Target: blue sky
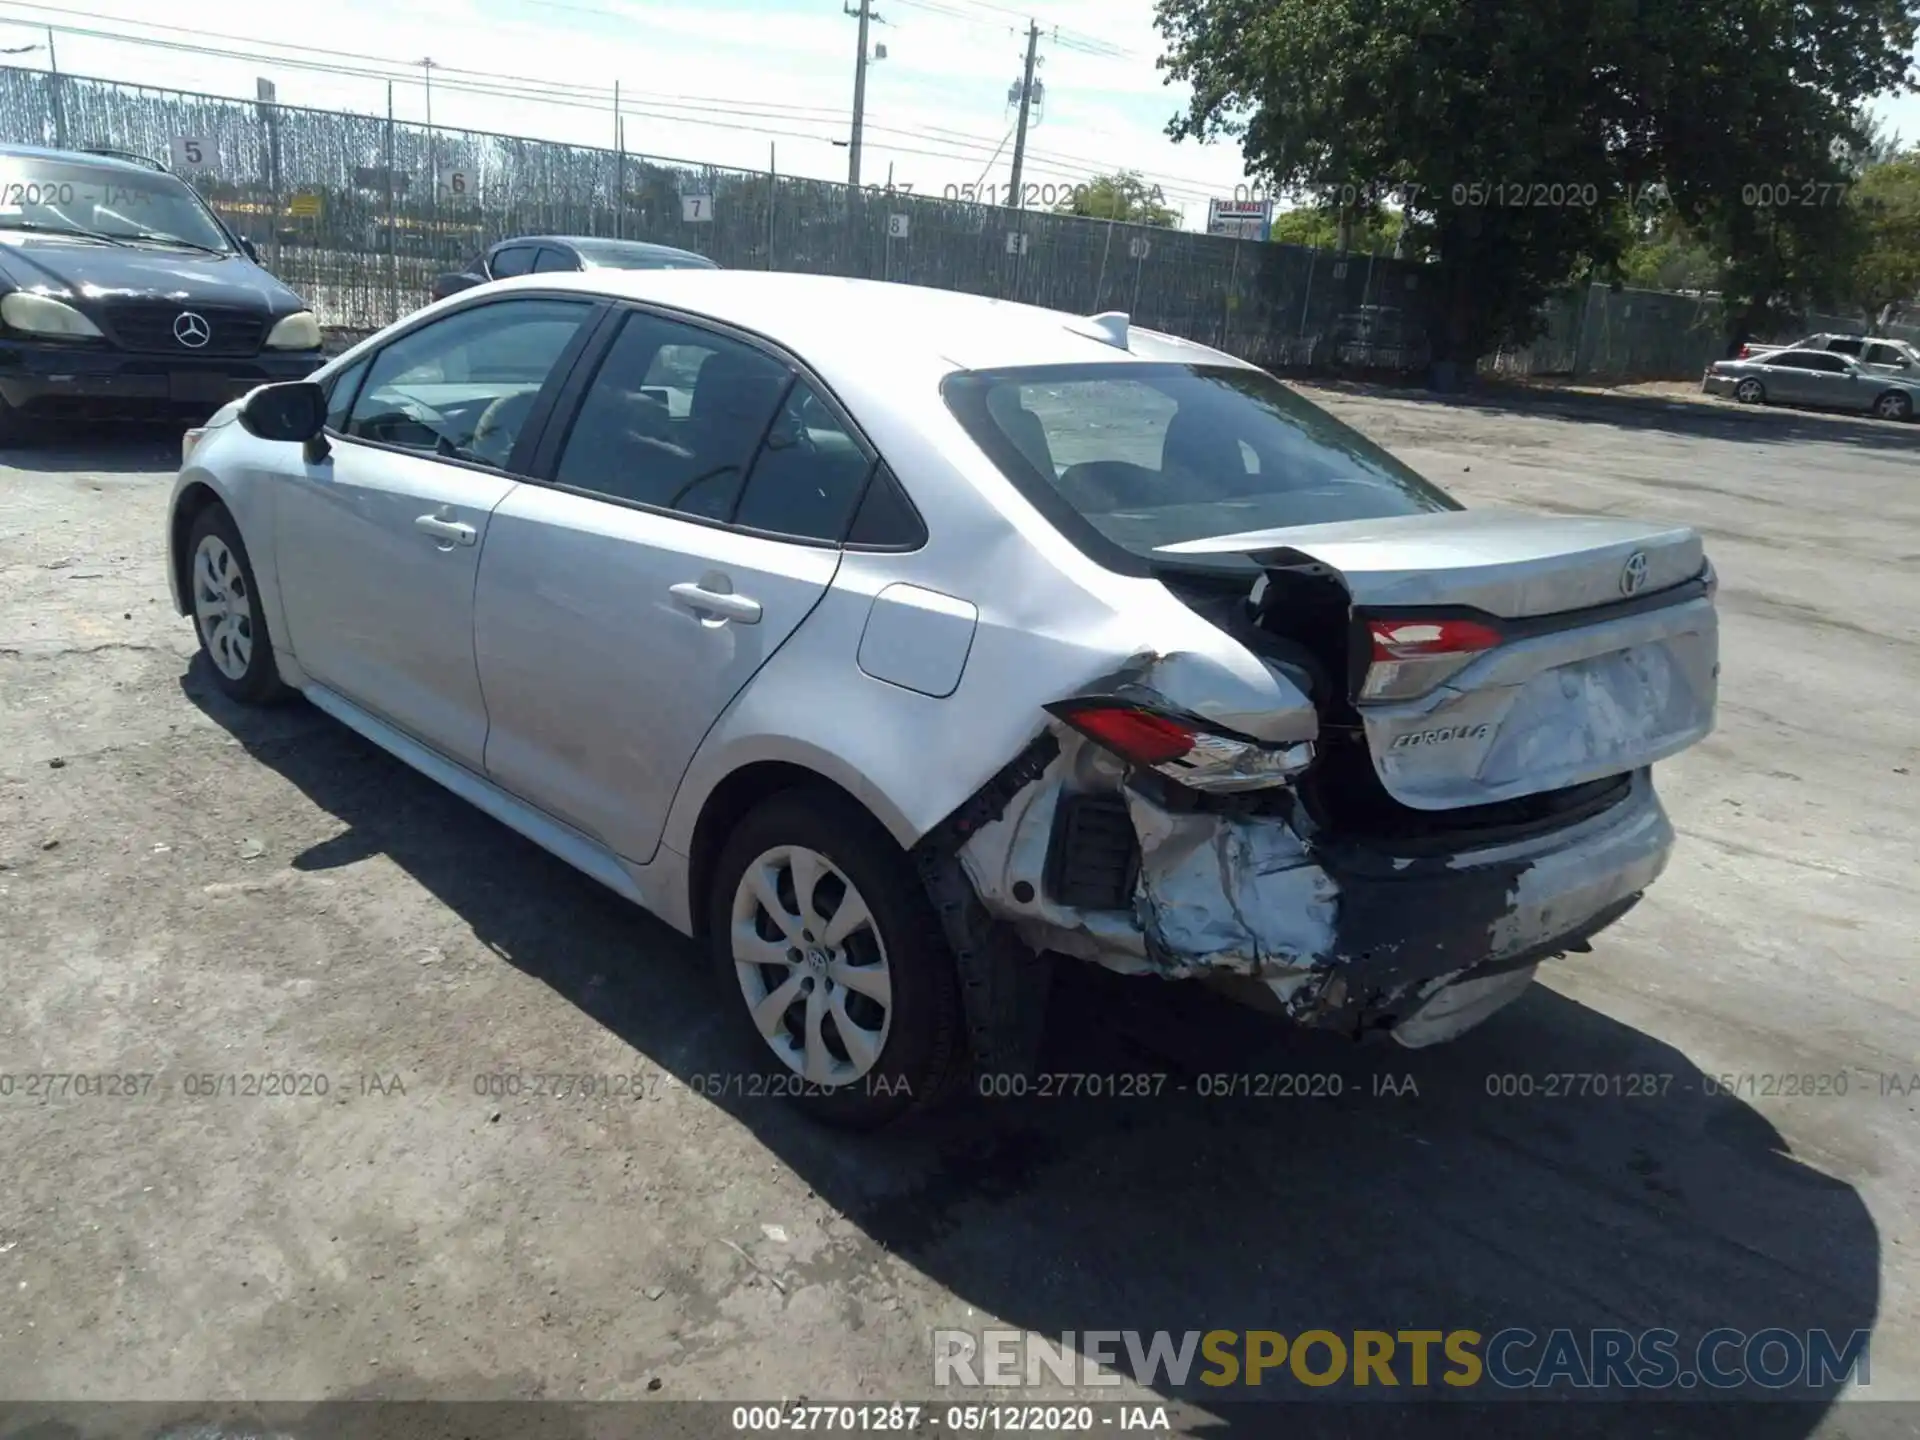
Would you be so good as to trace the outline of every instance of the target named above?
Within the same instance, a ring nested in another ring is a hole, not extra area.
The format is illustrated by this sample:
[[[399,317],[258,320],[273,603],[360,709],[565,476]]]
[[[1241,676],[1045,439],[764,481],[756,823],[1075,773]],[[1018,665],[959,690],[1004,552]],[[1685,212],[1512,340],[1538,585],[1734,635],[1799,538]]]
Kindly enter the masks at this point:
[[[282,60],[220,59],[68,33],[56,36],[60,67],[70,72],[251,97],[256,74],[274,78],[282,102],[385,113],[383,78],[319,73],[291,65],[301,45],[379,58],[338,63],[397,76],[396,109],[404,119],[425,116],[420,58],[436,60],[432,118],[439,124],[598,144],[612,143],[611,89],[621,84],[629,151],[748,168],[765,168],[773,144],[782,173],[845,179],[848,153],[831,142],[846,137],[857,26],[838,0],[405,0],[330,0],[324,7],[267,5],[255,0],[208,0],[163,10],[147,0],[66,0],[36,5],[0,2],[0,46],[31,44],[40,23],[190,42],[202,31],[230,49],[278,54]],[[1231,196],[1246,180],[1235,146],[1169,142],[1163,126],[1186,98],[1154,69],[1160,47],[1149,0],[876,0],[871,39],[889,53],[870,68],[863,177],[937,195],[1009,181],[1013,116],[1007,92],[1020,73],[1027,14],[1041,21],[1045,109],[1030,134],[1026,181],[1056,190],[1123,166],[1142,171],[1192,226],[1204,223],[1207,196]],[[1909,141],[1920,139],[1920,97],[1905,95],[1878,108]],[[495,77],[567,97],[569,105],[472,92]],[[44,52],[12,59],[12,63],[45,65]]]

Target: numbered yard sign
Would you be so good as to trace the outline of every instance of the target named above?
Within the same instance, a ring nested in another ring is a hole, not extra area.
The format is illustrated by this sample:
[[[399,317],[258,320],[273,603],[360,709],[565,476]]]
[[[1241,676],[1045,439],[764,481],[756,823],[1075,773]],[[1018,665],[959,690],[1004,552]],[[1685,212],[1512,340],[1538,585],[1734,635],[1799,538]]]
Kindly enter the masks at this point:
[[[709,194],[682,195],[682,207],[683,221],[690,223],[711,223],[713,216],[712,199]]]
[[[1135,236],[1129,242],[1129,257],[1138,260],[1143,260],[1148,257],[1151,251],[1151,246],[1148,238]]]
[[[175,137],[171,143],[171,155],[174,168],[178,170],[198,171],[215,164],[215,147],[211,140],[198,137]]]
[[[903,239],[909,236],[909,216],[904,213],[891,213],[888,218],[888,237],[896,239]]]
[[[452,198],[458,200],[470,198],[472,191],[470,173],[463,169],[445,171],[442,177],[442,188]]]
[[[1014,232],[1008,232],[1006,239],[1006,252],[1010,255],[1023,256],[1027,253],[1029,236],[1024,233]]]

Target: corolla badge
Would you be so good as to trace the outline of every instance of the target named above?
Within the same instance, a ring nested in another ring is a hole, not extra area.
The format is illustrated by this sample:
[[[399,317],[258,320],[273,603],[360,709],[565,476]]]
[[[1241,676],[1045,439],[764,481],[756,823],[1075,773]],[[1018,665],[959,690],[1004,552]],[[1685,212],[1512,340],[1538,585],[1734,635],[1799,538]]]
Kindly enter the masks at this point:
[[[203,348],[209,341],[211,336],[210,327],[205,318],[193,311],[182,311],[173,323],[173,334],[181,345],[190,348]]]
[[[1619,586],[1622,594],[1626,596],[1633,596],[1643,590],[1648,581],[1649,564],[1648,559],[1644,552],[1636,551],[1626,561],[1620,576]]]

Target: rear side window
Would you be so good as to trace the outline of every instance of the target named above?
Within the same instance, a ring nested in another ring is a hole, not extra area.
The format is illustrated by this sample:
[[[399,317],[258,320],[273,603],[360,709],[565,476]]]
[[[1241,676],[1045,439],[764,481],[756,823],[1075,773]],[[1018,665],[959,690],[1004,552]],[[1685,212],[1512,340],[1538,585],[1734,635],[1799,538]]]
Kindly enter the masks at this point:
[[[541,248],[533,269],[535,273],[545,273],[559,271],[575,271],[578,267],[573,257],[565,251],[549,248]]]
[[[1113,549],[1144,562],[1157,546],[1251,530],[1457,509],[1459,504],[1379,447],[1262,372],[1231,367],[1112,363],[956,374],[945,383],[947,404],[976,443],[1065,533],[1111,565]]]
[[[1857,339],[1843,339],[1831,340],[1825,347],[1827,350],[1851,356],[1857,357],[1861,354],[1863,347],[1863,342]]]
[[[843,537],[865,488],[871,463],[864,451],[810,387],[803,382],[792,385],[757,457],[732,519],[737,525],[788,536],[836,542]]]
[[[749,465],[794,379],[789,368],[759,351],[719,335],[652,316],[629,315],[586,394],[562,450],[554,479],[560,484],[612,498],[724,521],[731,515]]]

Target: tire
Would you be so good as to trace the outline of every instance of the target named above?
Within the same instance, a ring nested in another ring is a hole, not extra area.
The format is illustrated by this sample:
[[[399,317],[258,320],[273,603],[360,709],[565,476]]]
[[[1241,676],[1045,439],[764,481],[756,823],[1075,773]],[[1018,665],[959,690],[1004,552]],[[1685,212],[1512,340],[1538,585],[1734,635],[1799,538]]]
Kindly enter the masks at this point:
[[[1872,412],[1877,418],[1900,421],[1911,419],[1913,414],[1912,400],[1906,394],[1895,391],[1888,391],[1877,398],[1874,403]]]
[[[1755,405],[1764,403],[1766,398],[1765,386],[1758,380],[1750,377],[1740,381],[1735,387],[1734,397],[1739,403]]]
[[[233,518],[224,506],[215,502],[200,512],[190,528],[187,551],[188,589],[199,644],[218,688],[229,698],[246,705],[261,706],[282,702],[291,693],[279,677],[273,647],[257,598],[257,585],[246,549]]]
[[[953,955],[909,859],[870,815],[834,791],[798,788],[771,796],[743,819],[721,848],[707,902],[710,955],[716,979],[767,1084],[751,1093],[789,1096],[800,1109],[826,1124],[849,1130],[873,1130],[929,1107],[949,1091],[965,1060],[964,1030]],[[864,903],[866,919],[842,935],[833,928],[849,904]]]

